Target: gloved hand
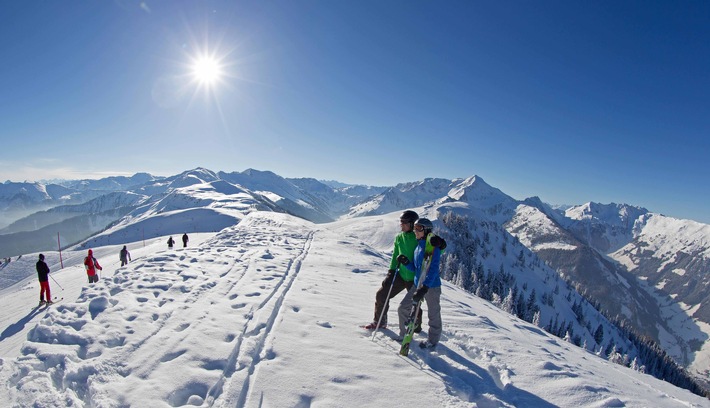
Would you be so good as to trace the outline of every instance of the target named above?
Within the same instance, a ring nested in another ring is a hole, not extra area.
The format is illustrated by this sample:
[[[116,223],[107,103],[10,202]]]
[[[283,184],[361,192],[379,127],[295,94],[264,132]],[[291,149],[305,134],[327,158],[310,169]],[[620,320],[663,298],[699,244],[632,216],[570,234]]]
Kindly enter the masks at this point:
[[[397,257],[397,261],[402,265],[406,265],[409,264],[410,261],[409,260],[405,255],[401,254]]]
[[[428,287],[424,285],[423,284],[420,288],[416,289],[413,295],[413,298],[414,302],[418,302],[422,300],[427,292],[428,291]]]
[[[435,235],[431,237],[430,242],[431,245],[436,248],[440,248],[438,249],[443,250],[446,248],[446,241],[442,238],[438,236]]]

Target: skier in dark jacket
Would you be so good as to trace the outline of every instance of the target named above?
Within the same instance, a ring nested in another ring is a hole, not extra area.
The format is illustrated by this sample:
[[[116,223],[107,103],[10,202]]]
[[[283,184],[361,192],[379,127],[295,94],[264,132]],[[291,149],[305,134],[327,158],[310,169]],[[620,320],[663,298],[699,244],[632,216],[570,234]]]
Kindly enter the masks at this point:
[[[175,244],[175,242],[172,237],[172,235],[167,242],[169,250],[170,249],[172,249],[174,244]]]
[[[183,236],[182,235],[183,247],[187,247],[187,244],[189,240],[188,236],[185,232]]]
[[[132,260],[131,259],[129,251],[128,251],[126,246],[124,244],[124,246],[120,252],[120,256],[121,266],[128,264],[128,262]]]
[[[418,214],[411,210],[406,210],[400,216],[400,225],[401,231],[395,238],[394,243],[394,247],[391,259],[390,267],[386,276],[376,294],[373,322],[364,327],[369,330],[374,330],[378,328],[378,321],[380,321],[379,328],[387,328],[387,315],[389,307],[389,300],[404,290],[410,288],[413,284],[414,272],[401,264],[397,270],[399,256],[404,254],[407,258],[411,259],[417,244],[416,238],[413,229],[415,221],[418,219]],[[420,312],[418,322],[421,323],[421,314]]]
[[[48,276],[50,272],[50,269],[44,261],[45,258],[43,254],[39,254],[39,259],[36,264],[36,269],[38,274],[38,278],[40,283],[40,300],[39,305],[48,304],[52,304],[49,284],[48,280]],[[45,295],[47,300],[45,303]]]
[[[401,338],[405,335],[407,322],[410,321],[413,308],[422,300],[426,302],[428,313],[428,339],[420,343],[420,348],[433,348],[438,344],[442,330],[441,309],[440,305],[441,283],[439,266],[441,253],[446,246],[447,242],[433,233],[433,225],[431,221],[425,218],[420,218],[415,224],[414,230],[417,238],[417,245],[411,262],[402,261],[415,269],[414,283],[402,300],[398,309],[400,333]],[[428,270],[426,266],[428,262]]]

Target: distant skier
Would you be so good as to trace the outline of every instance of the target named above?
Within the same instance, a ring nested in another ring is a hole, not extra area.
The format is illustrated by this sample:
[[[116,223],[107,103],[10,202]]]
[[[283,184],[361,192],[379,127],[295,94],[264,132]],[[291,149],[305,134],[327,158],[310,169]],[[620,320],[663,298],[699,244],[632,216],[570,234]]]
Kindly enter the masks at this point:
[[[124,246],[120,252],[120,256],[121,266],[128,264],[128,262],[132,260],[129,251],[128,251],[126,246],[124,244]]]
[[[102,268],[96,259],[93,255],[93,252],[90,248],[88,251],[88,256],[85,258],[84,263],[88,278],[89,283],[92,284],[98,281],[98,275],[96,274],[96,270],[102,270]]]
[[[189,240],[188,236],[185,232],[183,236],[182,235],[183,247],[187,247],[187,243]]]
[[[172,235],[167,242],[169,250],[170,249],[172,249],[174,244],[175,244],[175,242],[172,237]]]
[[[36,264],[36,269],[38,274],[38,278],[40,283],[40,298],[39,307],[45,304],[52,304],[49,284],[48,279],[48,274],[50,273],[50,269],[44,261],[45,258],[43,254],[39,254],[39,259]],[[45,303],[45,295],[47,300]]]

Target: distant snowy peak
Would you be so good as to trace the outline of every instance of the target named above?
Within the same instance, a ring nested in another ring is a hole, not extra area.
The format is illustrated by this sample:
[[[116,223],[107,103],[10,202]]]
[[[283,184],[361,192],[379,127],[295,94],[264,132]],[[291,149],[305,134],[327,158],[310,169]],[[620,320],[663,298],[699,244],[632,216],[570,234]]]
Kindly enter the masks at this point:
[[[633,227],[634,222],[641,216],[650,212],[646,209],[625,204],[615,204],[617,203],[604,204],[589,202],[585,204],[571,207],[565,211],[566,217],[575,220],[582,221],[584,220],[628,228]]]
[[[526,204],[521,204],[517,207],[515,216],[505,225],[506,230],[518,238],[522,244],[536,252],[547,250],[555,250],[570,251],[579,248],[581,244],[545,213],[535,206],[531,206]]]
[[[345,183],[335,180],[318,180],[319,182],[328,186],[334,189],[348,188],[354,185]]]
[[[453,200],[467,203],[471,206],[481,211],[489,217],[502,224],[514,216],[518,201],[505,194],[500,190],[489,185],[479,176],[474,176],[464,179],[457,179],[452,182],[452,188],[447,192],[447,196]]]
[[[340,192],[344,194],[349,197],[358,197],[365,198],[380,194],[386,190],[386,187],[377,187],[357,185],[352,185],[354,186],[350,186],[337,189]]]
[[[148,173],[137,173],[130,177],[122,176],[112,176],[100,179],[65,180],[57,183],[57,184],[69,189],[81,191],[93,190],[104,191],[123,191],[135,188],[144,184],[163,179],[163,177],[155,177]]]
[[[441,191],[445,191],[446,189],[450,188],[452,181],[447,179],[435,178],[425,178],[424,180],[397,184],[394,188],[403,192],[416,192],[423,193],[427,191],[437,194]]]
[[[528,206],[533,207],[537,209],[552,219],[561,224],[565,224],[565,217],[564,210],[567,208],[562,209],[558,207],[544,202],[538,196],[534,196],[525,199],[520,203]]]
[[[22,183],[6,182],[0,186],[0,199],[15,199],[15,197],[23,196],[30,201],[35,202],[51,199],[44,185],[40,183]]]
[[[452,187],[452,183],[450,180],[435,178],[428,178],[421,181],[404,183],[400,183],[394,187],[388,188],[383,192],[353,207],[348,214],[349,217],[374,215],[378,215],[410,208],[414,208],[435,202],[446,196],[448,192]]]
[[[85,203],[74,205],[58,206],[47,211],[52,212],[83,212],[95,214],[123,207],[134,206],[150,198],[144,195],[131,192],[113,192],[108,194],[102,195]]]
[[[261,171],[253,169],[248,169],[242,172],[237,172],[227,173],[221,172],[217,175],[222,179],[234,184],[239,185],[253,192],[269,192],[277,195],[282,198],[286,198],[297,202],[303,198],[302,192],[292,183],[286,179],[270,171]]]
[[[207,169],[201,168],[197,168],[182,173],[172,178],[169,187],[175,189],[198,184],[203,184],[218,180],[220,178],[215,173]]]
[[[603,253],[613,252],[630,242],[646,221],[648,212],[645,208],[616,203],[604,204],[590,202],[585,204],[571,207],[565,211],[566,218],[563,222],[565,227],[581,240]]]
[[[291,183],[298,187],[302,190],[311,193],[315,194],[332,193],[334,189],[331,187],[315,179],[311,178],[288,178],[284,179]]]
[[[251,168],[244,170],[241,174],[252,177],[257,178],[261,177],[264,178],[281,177],[279,176],[278,176],[274,173],[270,171],[263,171]]]
[[[207,182],[197,182],[177,188],[173,188],[169,193],[156,202],[152,204],[152,211],[157,214],[182,210],[198,208],[237,208],[243,211],[258,202],[258,199],[250,192],[223,180],[218,179]],[[178,180],[187,181],[197,181],[197,174],[188,174]]]
[[[381,214],[433,204],[442,204],[454,202],[459,202],[467,205],[478,213],[501,224],[509,220],[514,214],[518,202],[497,189],[490,186],[478,176],[473,176],[468,178],[450,180],[438,178],[428,178],[418,182],[401,183],[353,207],[348,215],[349,217]]]
[[[453,198],[458,201],[466,201],[470,203],[477,202],[496,202],[496,203],[508,201],[509,202],[515,202],[514,199],[508,196],[498,189],[493,187],[488,184],[479,176],[474,176],[464,179],[457,179],[452,182],[452,187],[448,193],[448,196]]]
[[[237,180],[241,184],[253,191],[261,190],[274,192],[278,194],[280,189],[286,198],[294,198],[301,195],[297,188],[288,180],[270,171],[263,171],[252,169],[251,168],[239,173],[235,172],[230,174],[233,178],[238,175]],[[220,173],[220,177],[224,174]]]
[[[672,259],[679,253],[690,254],[697,257],[702,257],[710,260],[710,225],[690,220],[678,219],[654,213],[649,213],[643,217],[643,225],[636,232],[634,241],[630,245],[642,248],[646,251],[652,251],[654,258]]]

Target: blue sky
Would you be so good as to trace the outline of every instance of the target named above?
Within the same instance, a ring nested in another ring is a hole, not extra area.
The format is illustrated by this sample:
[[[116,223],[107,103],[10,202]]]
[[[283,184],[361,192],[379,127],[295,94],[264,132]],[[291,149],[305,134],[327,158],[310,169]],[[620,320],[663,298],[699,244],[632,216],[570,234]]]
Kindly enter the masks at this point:
[[[0,179],[16,181],[58,178],[90,178],[146,172],[166,176],[200,166],[217,171],[270,170],[284,177],[309,177],[372,185],[391,185],[430,177],[455,178],[477,175],[517,199],[535,195],[552,204],[627,203],[672,216],[710,223],[710,141],[710,1],[607,1],[595,2],[541,1],[129,1],[29,1],[0,3],[0,141]],[[222,77],[209,87],[193,80],[193,62],[202,54],[218,58]]]

